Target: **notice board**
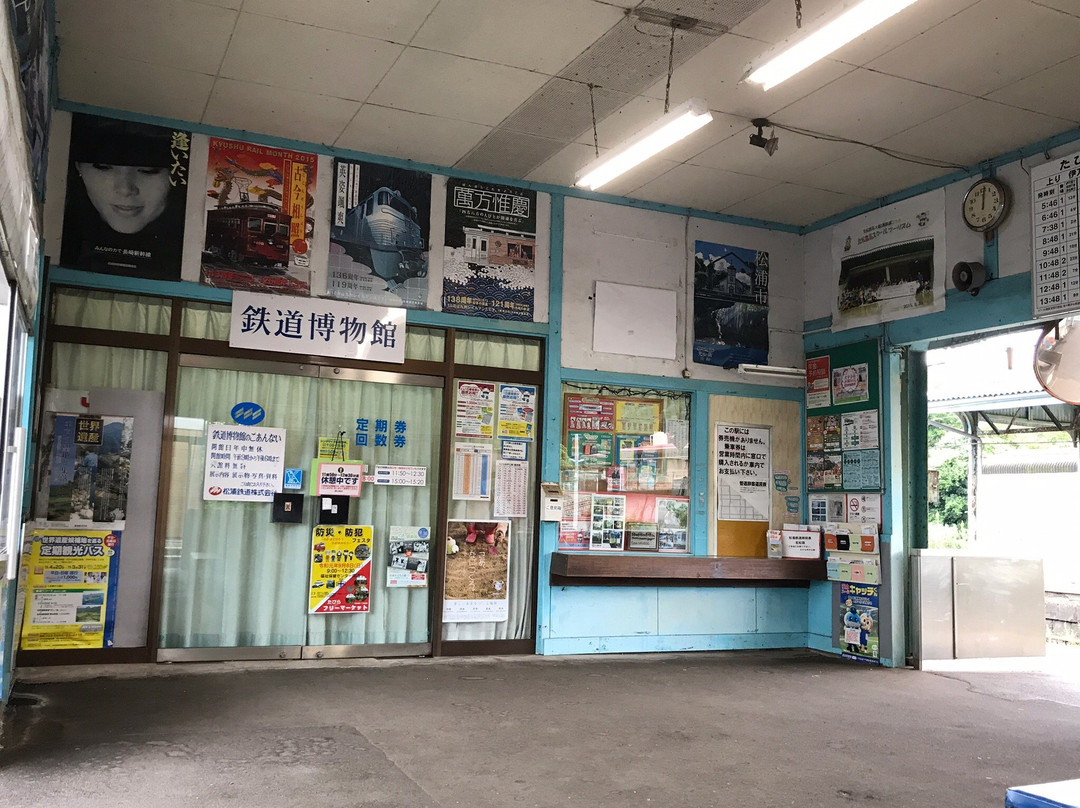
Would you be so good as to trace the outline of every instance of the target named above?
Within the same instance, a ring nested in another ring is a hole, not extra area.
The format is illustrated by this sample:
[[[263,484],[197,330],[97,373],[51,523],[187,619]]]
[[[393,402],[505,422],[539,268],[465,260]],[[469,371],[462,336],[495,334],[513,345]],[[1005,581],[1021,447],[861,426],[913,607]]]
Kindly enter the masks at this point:
[[[882,492],[882,449],[880,345],[876,339],[863,342],[822,350],[808,352],[806,360],[806,444],[804,448],[807,488],[808,492]]]

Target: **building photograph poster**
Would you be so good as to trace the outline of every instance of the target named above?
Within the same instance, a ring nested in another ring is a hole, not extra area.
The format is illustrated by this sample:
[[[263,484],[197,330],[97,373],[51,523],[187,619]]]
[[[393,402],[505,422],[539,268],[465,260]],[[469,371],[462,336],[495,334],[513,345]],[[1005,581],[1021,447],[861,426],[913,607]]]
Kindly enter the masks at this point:
[[[73,113],[60,259],[66,268],[163,280],[180,280],[185,211],[189,174],[190,132],[139,123]]]
[[[506,521],[479,522],[460,520],[449,520],[447,524],[448,551],[445,567],[443,617],[444,622],[502,622],[508,620],[510,536],[510,523]]]
[[[122,531],[109,529],[85,530],[77,529],[34,529],[31,533],[32,544],[25,574],[26,605],[23,614],[21,647],[26,650],[112,647]]]
[[[308,295],[310,287],[311,242],[315,229],[314,200],[316,189],[317,158],[314,154],[267,147],[219,138],[210,138],[208,163],[204,189],[206,197],[205,230],[201,266],[201,283],[222,288]]]
[[[462,179],[449,178],[447,184],[442,308],[444,312],[506,320],[532,321],[534,313],[537,196],[535,191]]]
[[[835,227],[832,248],[837,291],[834,301],[832,327],[834,331],[895,320],[945,310],[945,190],[941,189],[851,219]]]
[[[742,363],[767,364],[769,347],[768,316],[768,292],[769,256],[767,252],[697,240],[695,244],[694,279],[694,330],[693,361],[732,369]]]
[[[429,173],[359,161],[335,159],[333,201],[327,285],[327,296],[340,299],[403,308],[425,308],[427,301],[432,177]]]

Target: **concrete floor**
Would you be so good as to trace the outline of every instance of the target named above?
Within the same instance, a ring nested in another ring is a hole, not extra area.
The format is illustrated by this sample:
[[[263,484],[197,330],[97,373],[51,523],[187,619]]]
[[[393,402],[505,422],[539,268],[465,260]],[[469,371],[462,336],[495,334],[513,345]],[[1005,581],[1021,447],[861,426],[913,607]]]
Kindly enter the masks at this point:
[[[0,759],[0,804],[16,806],[155,806],[491,806],[840,806],[854,803],[942,808],[1003,805],[1006,787],[1080,777],[1080,684],[1075,670],[1034,688],[1017,673],[892,670],[856,665],[806,652],[736,652],[664,655],[137,666],[92,671],[99,678],[77,681],[88,669],[23,671]]]

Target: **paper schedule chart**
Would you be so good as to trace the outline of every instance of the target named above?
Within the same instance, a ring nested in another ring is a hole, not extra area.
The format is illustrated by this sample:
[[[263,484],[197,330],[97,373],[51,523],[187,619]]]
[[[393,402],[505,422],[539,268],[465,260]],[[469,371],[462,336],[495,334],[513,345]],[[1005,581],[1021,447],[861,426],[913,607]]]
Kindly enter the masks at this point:
[[[1031,170],[1033,240],[1032,305],[1034,318],[1066,313],[1080,308],[1080,215],[1078,211],[1078,183],[1080,179],[1080,152],[1065,157],[1057,158]]]

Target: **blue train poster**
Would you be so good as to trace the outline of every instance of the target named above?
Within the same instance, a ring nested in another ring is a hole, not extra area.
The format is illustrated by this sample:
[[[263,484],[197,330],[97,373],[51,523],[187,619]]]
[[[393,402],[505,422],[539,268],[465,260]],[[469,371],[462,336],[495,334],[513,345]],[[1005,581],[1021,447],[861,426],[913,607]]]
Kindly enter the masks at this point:
[[[351,160],[335,159],[335,178],[327,283],[327,297],[385,306],[421,309],[427,306],[430,236],[431,174],[424,172]]]

